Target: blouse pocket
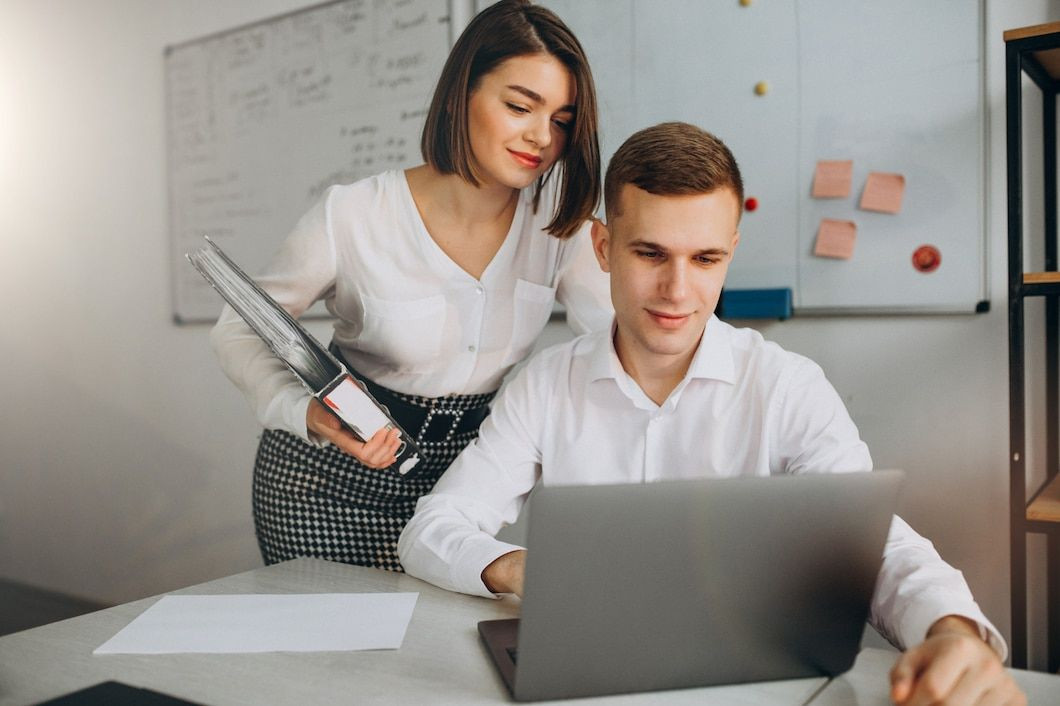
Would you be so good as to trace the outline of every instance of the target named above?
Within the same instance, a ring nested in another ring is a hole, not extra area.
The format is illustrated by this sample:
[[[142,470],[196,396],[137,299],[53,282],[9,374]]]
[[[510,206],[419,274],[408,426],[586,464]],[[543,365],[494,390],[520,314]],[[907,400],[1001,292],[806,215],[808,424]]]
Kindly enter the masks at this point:
[[[514,365],[522,360],[529,354],[542,330],[548,321],[554,305],[556,289],[524,280],[518,278],[514,292],[512,335],[507,356],[504,361],[503,366]]]
[[[357,347],[363,351],[386,360],[397,371],[412,372],[436,365],[440,354],[445,322],[446,303],[443,294],[414,300],[387,300],[363,295],[363,327]]]

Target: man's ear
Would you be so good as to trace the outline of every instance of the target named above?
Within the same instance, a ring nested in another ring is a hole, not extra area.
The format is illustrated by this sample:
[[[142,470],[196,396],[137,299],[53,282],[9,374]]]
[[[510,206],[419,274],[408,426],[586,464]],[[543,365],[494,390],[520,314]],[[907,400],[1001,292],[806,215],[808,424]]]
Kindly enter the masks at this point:
[[[610,242],[610,234],[606,225],[601,221],[597,219],[592,219],[591,234],[593,245],[593,251],[602,270],[607,273],[611,272],[608,260],[608,253]]]
[[[737,246],[740,241],[740,233],[738,229],[734,234],[730,249],[730,262],[735,254]]]

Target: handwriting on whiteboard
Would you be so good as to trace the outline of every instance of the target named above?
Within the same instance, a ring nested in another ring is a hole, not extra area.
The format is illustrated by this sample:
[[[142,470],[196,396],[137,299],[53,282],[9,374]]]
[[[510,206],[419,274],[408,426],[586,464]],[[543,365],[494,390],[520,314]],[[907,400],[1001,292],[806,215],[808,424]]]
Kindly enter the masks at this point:
[[[210,320],[220,309],[216,299],[183,261],[183,253],[198,246],[203,234],[209,234],[251,273],[257,275],[298,219],[332,184],[347,183],[385,170],[408,167],[420,163],[420,134],[432,91],[449,49],[448,0],[343,0],[173,47],[165,55],[172,251],[176,313],[180,320]]]

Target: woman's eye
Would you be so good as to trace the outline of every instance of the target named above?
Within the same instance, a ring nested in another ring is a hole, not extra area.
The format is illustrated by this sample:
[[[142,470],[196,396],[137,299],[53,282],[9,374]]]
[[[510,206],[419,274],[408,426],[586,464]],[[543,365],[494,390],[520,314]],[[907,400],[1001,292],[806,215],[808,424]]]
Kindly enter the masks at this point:
[[[567,131],[571,130],[572,123],[569,119],[553,119],[553,123],[562,130]]]
[[[507,107],[514,112],[521,114],[529,113],[529,110],[522,106],[516,104],[510,103],[506,103]]]

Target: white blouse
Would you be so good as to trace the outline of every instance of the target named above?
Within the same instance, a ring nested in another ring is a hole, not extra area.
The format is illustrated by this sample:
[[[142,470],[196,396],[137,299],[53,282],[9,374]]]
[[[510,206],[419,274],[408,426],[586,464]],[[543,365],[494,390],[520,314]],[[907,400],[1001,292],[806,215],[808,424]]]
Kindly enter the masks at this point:
[[[543,230],[554,214],[555,180],[545,187],[535,214],[532,187],[522,190],[510,229],[498,252],[478,280],[455,264],[428,234],[414,202],[403,170],[393,170],[347,185],[331,187],[321,200],[301,219],[257,282],[296,318],[320,298],[335,318],[334,339],[357,372],[388,388],[409,394],[432,397],[489,392],[498,388],[507,371],[526,356],[548,320],[556,299],[566,306],[569,325],[577,333],[608,327],[612,313],[607,275],[601,271],[592,252],[588,223],[568,240],[559,240]],[[233,310],[226,306],[210,336],[226,375],[244,393],[263,426],[287,430],[308,440],[304,415],[311,397]]]

